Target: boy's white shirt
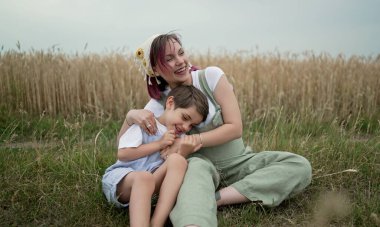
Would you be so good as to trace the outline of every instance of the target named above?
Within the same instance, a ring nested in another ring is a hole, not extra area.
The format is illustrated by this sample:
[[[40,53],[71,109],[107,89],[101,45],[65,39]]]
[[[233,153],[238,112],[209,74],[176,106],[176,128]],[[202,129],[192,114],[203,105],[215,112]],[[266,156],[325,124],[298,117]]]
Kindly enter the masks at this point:
[[[153,142],[159,140],[167,130],[166,126],[162,125],[157,119],[155,119],[157,127],[157,131],[155,135],[150,135],[145,132],[139,125],[135,124],[129,127],[127,131],[120,137],[119,144],[118,148],[137,147],[144,143],[145,144]]]
[[[145,144],[156,141],[162,138],[167,129],[166,127],[156,120],[158,130],[155,135],[149,135],[136,124],[132,125],[121,137],[119,141],[119,148],[136,147],[140,146],[141,144]],[[117,160],[115,164],[107,168],[106,172],[109,172],[115,169],[120,168],[129,168],[135,171],[153,171],[159,167],[164,161],[160,156],[159,150],[157,150],[149,155],[136,159],[137,160],[125,161]]]

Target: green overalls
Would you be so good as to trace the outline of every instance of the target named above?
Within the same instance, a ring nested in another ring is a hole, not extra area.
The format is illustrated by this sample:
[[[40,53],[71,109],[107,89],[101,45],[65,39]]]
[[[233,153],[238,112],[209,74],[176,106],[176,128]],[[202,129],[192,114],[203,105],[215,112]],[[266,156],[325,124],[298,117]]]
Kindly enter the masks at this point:
[[[260,201],[263,205],[270,206],[276,206],[289,197],[302,191],[311,181],[311,166],[307,159],[299,155],[287,152],[275,151],[264,151],[256,153],[245,147],[241,137],[240,138],[218,146],[203,148],[188,157],[188,168],[177,198],[177,202],[170,215],[170,219],[175,227],[180,227],[190,225],[195,225],[203,227],[210,227],[217,226],[217,209],[215,197],[215,191],[219,188],[231,186],[252,201]],[[216,109],[216,113],[212,122],[199,131],[192,131],[197,134],[201,131],[208,131],[223,124],[220,108],[216,102],[204,76],[204,71],[199,72],[200,83],[204,92],[214,104]]]

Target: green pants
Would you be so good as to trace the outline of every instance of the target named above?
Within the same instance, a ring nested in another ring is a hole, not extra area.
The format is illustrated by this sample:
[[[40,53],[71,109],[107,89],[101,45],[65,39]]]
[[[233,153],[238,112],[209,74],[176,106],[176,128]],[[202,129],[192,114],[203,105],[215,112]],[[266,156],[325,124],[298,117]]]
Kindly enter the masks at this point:
[[[302,191],[311,182],[311,167],[309,162],[303,157],[293,153],[277,151],[264,151],[257,153],[245,149],[242,140],[238,139],[217,147],[202,149],[188,158],[188,168],[182,185],[178,195],[176,204],[170,215],[170,219],[175,227],[180,227],[193,224],[202,227],[217,226],[217,209],[215,197],[215,190],[219,187],[231,186],[252,201],[260,201],[267,206],[277,206],[284,200]]]

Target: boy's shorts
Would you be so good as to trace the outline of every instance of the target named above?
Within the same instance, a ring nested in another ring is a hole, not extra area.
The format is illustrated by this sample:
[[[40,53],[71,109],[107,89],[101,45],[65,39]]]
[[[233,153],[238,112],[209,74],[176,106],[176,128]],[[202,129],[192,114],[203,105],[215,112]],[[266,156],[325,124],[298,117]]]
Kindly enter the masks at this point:
[[[135,171],[131,168],[116,168],[104,174],[103,178],[102,179],[102,187],[104,195],[105,195],[108,202],[114,205],[118,208],[124,208],[129,206],[129,203],[122,203],[118,201],[118,196],[116,195],[117,187],[117,186],[122,179],[129,173]]]

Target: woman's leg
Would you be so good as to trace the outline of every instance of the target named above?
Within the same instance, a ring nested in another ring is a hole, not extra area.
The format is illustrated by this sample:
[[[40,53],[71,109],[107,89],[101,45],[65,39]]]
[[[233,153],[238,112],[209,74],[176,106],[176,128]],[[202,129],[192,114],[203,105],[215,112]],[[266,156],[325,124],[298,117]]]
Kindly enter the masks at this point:
[[[218,198],[216,198],[218,207],[220,206],[234,204],[245,203],[250,201],[248,198],[243,195],[233,187],[232,186],[228,186],[228,187],[223,188],[217,192],[218,196]]]
[[[287,152],[263,151],[254,155],[250,158],[240,163],[238,168],[234,167],[223,171],[226,171],[228,176],[228,187],[224,188],[219,191],[220,197],[218,201],[218,205],[223,205],[239,203],[251,201],[258,201],[267,206],[277,206],[284,200],[302,191],[311,182],[311,167],[309,161],[299,155]],[[242,176],[242,179],[239,179],[235,176]]]
[[[118,184],[117,189],[117,193],[120,202],[125,203],[129,202],[129,210],[130,226],[133,227],[133,226],[140,227],[149,226],[151,205],[151,198],[155,188],[153,175],[148,172],[131,172]]]
[[[197,155],[188,159],[188,168],[177,198],[177,202],[170,215],[170,219],[175,227],[189,226],[189,225],[213,227],[217,225],[216,209],[215,190],[219,183],[219,176],[214,165],[210,161],[198,154]]]
[[[156,183],[156,190],[159,190],[159,195],[158,200],[151,222],[151,226],[163,226],[171,211],[174,205],[187,168],[187,162],[185,158],[176,153],[169,155],[165,162],[153,173]]]

